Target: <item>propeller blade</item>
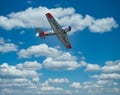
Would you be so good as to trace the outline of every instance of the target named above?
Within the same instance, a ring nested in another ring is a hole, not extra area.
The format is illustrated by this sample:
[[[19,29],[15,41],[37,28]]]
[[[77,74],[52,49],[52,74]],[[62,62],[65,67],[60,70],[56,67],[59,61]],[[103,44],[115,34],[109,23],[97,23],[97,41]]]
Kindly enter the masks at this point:
[[[37,38],[39,35],[39,33],[36,33]]]

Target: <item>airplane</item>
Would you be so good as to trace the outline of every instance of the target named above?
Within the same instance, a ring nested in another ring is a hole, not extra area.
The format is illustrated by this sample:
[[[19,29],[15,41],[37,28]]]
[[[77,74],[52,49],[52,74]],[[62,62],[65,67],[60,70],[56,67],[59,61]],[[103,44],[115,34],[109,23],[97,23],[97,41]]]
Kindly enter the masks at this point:
[[[46,16],[48,21],[50,25],[53,30],[53,32],[46,31],[46,32],[43,31],[39,28],[36,29],[37,34],[35,35],[38,36],[42,39],[45,39],[46,36],[56,35],[57,37],[66,48],[68,49],[72,48],[72,47],[67,36],[67,32],[70,32],[71,30],[71,26],[65,27],[61,27],[55,19],[51,14],[52,13],[46,13]]]

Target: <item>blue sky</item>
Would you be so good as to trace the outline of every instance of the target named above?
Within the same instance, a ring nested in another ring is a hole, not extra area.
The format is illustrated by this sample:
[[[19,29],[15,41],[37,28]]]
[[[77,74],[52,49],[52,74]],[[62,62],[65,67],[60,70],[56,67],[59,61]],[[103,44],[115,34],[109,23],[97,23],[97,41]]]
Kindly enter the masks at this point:
[[[0,85],[0,91],[1,95],[49,95],[49,93],[56,95],[112,95],[119,95],[120,93],[120,45],[119,43],[120,39],[119,34],[120,36],[120,17],[119,8],[120,8],[118,0],[96,0],[92,1],[84,0],[61,0],[57,1],[51,0],[52,1],[44,0],[17,0],[8,1],[10,0],[5,0],[0,2]],[[66,26],[70,25],[72,27],[72,31],[68,35],[70,42],[72,46],[72,49],[67,50],[55,36],[47,37],[44,41],[38,37],[36,37],[35,28],[39,27],[44,30],[51,30],[50,26],[45,16],[46,12],[50,12],[60,24],[62,26]]]

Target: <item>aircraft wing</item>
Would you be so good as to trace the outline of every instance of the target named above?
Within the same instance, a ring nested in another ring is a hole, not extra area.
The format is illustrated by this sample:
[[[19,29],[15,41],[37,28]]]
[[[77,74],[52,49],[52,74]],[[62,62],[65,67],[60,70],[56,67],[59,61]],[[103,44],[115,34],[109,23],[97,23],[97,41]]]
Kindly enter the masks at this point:
[[[71,49],[71,46],[68,38],[65,32],[62,28],[54,18],[50,13],[47,13],[46,16],[53,30],[58,38],[65,46],[65,47],[69,49],[70,47]]]

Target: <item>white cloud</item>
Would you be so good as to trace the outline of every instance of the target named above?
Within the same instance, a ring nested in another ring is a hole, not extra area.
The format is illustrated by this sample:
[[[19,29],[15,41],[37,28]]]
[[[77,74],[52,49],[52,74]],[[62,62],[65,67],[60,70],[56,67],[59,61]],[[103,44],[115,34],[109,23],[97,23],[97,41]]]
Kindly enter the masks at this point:
[[[81,67],[83,67],[87,66],[88,63],[84,61],[81,61],[80,64]]]
[[[16,65],[16,68],[22,70],[40,70],[42,67],[42,65],[36,61],[27,61],[23,63],[21,63]]]
[[[92,78],[103,79],[109,79],[112,80],[110,79],[115,80],[119,80],[120,78],[120,74],[118,73],[109,73],[111,74],[107,74],[95,75],[91,76]]]
[[[83,82],[82,86],[85,90],[89,89],[87,90],[94,90],[92,89],[96,90],[93,88],[97,88],[96,89],[100,87],[97,83],[96,85],[96,82],[86,81],[87,82]],[[93,92],[95,91],[91,91]]]
[[[99,80],[100,79],[101,79],[105,80],[103,79],[108,80],[116,80],[120,79],[120,73],[119,75],[120,69],[120,60],[115,60],[117,61],[106,61],[104,66],[102,67],[101,67],[97,64],[92,65],[94,64],[87,64],[86,72],[87,71],[93,71],[94,70],[95,71],[100,70],[101,72],[101,74],[97,75],[98,74],[91,76],[91,78],[95,78]]]
[[[76,56],[72,56],[69,52],[61,52],[59,49],[59,53],[62,53],[57,57],[55,57],[55,60],[59,61],[63,60],[61,61],[72,61],[77,60]]]
[[[76,89],[82,88],[81,87],[81,86],[79,82],[73,82],[70,86]]]
[[[46,56],[53,57],[58,56],[60,53],[61,52],[56,49],[51,47],[49,47],[45,44],[42,44],[38,45],[32,46],[25,50],[25,49],[20,50],[18,53],[19,58],[28,58],[33,56],[37,57],[41,56],[45,56],[48,57]]]
[[[95,80],[89,79],[89,81],[80,82],[76,82],[65,77],[61,78],[55,77],[57,78],[48,78],[47,80],[43,79],[47,76],[43,74],[44,76],[42,80],[40,76],[41,75],[40,71],[39,71],[42,67],[40,63],[36,61],[25,61],[27,62],[20,63],[14,66],[9,65],[6,63],[0,65],[0,89],[1,95],[13,94],[24,95],[34,95],[32,94],[38,95],[42,94],[43,95],[49,95],[50,93],[53,95],[69,95],[73,94],[77,95],[81,94],[86,95],[98,94],[102,94],[103,95],[104,93],[109,94],[115,93],[113,94],[119,94],[120,92],[119,86],[120,84],[119,82],[120,76],[118,73],[105,73],[105,75],[102,71],[103,74],[91,76],[96,79],[93,79]],[[117,61],[111,62],[113,61],[110,61],[105,63],[107,64],[105,65],[110,66],[117,65],[118,63]],[[66,54],[66,52],[61,51],[64,55],[64,52],[66,56],[71,56],[71,58],[73,58],[72,60],[76,61],[76,58],[72,57],[73,56],[69,54]],[[80,66],[82,66],[86,67],[88,64],[84,61],[83,60],[80,64]],[[54,57],[51,58],[55,59],[54,60],[59,61],[61,60]],[[69,58],[66,60],[64,58],[63,62],[66,61],[69,61]],[[46,59],[49,58],[48,56]],[[53,77],[52,74],[51,77]],[[80,77],[79,75],[78,77]],[[62,57],[61,58],[62,60]]]
[[[118,84],[118,83],[111,80],[99,80],[95,83],[102,87],[106,87],[107,86],[111,87],[119,85]]]
[[[63,89],[63,87],[66,83],[66,87],[69,82],[70,81],[66,78],[54,78],[56,79],[49,78],[49,79],[42,83],[41,86],[40,91],[41,89],[42,93],[44,93],[49,94],[51,91],[51,94],[56,94],[54,95],[59,94],[66,93],[66,89]]]
[[[0,76],[4,74],[2,73],[6,73],[7,77],[1,77],[0,80],[0,88],[1,95],[13,94],[24,95],[28,94],[31,95],[35,94],[36,95],[42,94],[43,95],[49,95],[50,93],[53,95],[62,95],[81,94],[89,95],[92,94],[103,94],[103,92],[106,93],[114,93],[116,94],[120,92],[119,87],[119,82],[115,81],[115,78],[114,80],[110,80],[110,77],[106,78],[97,78],[97,81],[93,81],[79,82],[74,82],[72,79],[72,83],[70,79],[66,78],[49,78],[43,82],[42,82],[40,78],[39,79],[40,72],[35,71],[37,70],[41,68],[37,68],[37,66],[39,67],[38,63],[35,61],[31,62],[25,61],[27,62],[21,63],[20,64],[24,65],[19,67],[19,64],[14,66],[11,66],[7,64],[0,65]],[[26,76],[23,75],[24,70],[30,71],[34,71],[36,72],[37,75],[34,76],[34,75],[29,74]],[[22,73],[22,74],[19,75],[19,77],[12,77],[14,74],[14,76],[19,73],[18,72],[17,70]],[[15,68],[16,70],[12,69],[10,68]],[[11,73],[7,73],[7,70],[8,72],[12,72]],[[3,70],[6,71],[6,72],[3,72]],[[10,69],[5,69],[8,68]],[[33,70],[32,68],[33,66]],[[87,89],[87,93],[86,91]]]
[[[96,79],[91,81],[86,82],[88,81],[82,83],[82,85],[81,85],[84,91],[88,90],[88,93],[94,94],[96,93],[100,94],[109,93],[113,94],[111,93],[117,93],[115,94],[119,93],[119,89],[118,89],[120,84],[119,82],[120,78],[119,69],[118,71],[119,65],[119,60],[115,60],[117,61],[109,61],[105,62],[105,66],[101,67],[100,68],[98,64],[99,69],[98,70],[102,71],[98,73],[100,74],[97,74],[93,75],[90,77]],[[93,71],[94,69],[94,65],[93,67],[91,66],[89,67],[93,69],[91,70],[92,69],[88,69],[88,70]],[[86,65],[86,66],[87,67],[89,64]],[[117,89],[112,89],[115,88]],[[87,70],[87,68],[85,69]],[[96,70],[97,72],[97,69]]]
[[[35,78],[34,79],[33,77],[32,82],[36,82],[36,83],[40,81],[38,77]]]
[[[49,12],[53,14],[53,15],[56,19],[61,25],[62,26],[66,26],[71,25],[72,27],[72,32],[78,31],[82,31],[84,29],[88,27],[91,32],[101,33],[111,31],[113,27],[114,28],[117,28],[118,26],[118,25],[114,19],[113,17],[102,18],[96,19],[95,18],[90,16],[91,15],[86,15],[85,17],[80,14],[76,13],[75,14],[75,9],[71,7],[72,8],[60,8],[62,7],[57,8],[53,8],[49,9],[47,7],[43,7],[41,6],[37,8],[31,8],[31,7],[23,11],[18,12],[14,13],[11,13],[6,16],[0,16],[0,27],[1,27],[8,30],[11,29],[18,27],[23,28],[34,28],[38,27],[43,28],[50,28],[50,25],[49,25],[45,16],[46,13]]]
[[[29,58],[33,56],[38,57],[43,56],[47,57],[43,62],[43,66],[48,69],[57,70],[73,70],[79,68],[81,65],[77,63],[77,58],[74,56],[73,56],[68,52],[63,51],[56,48],[49,47],[45,44],[39,44],[41,45],[31,46],[25,50],[25,49],[20,50],[18,53],[19,58]]]
[[[26,93],[31,93],[29,94],[33,93],[32,94],[34,93],[31,91],[36,89],[37,91],[37,87],[36,82],[37,84],[39,82],[39,78],[41,74],[42,73],[40,73],[35,70],[39,70],[41,69],[41,65],[38,64],[41,64],[35,61],[31,62],[33,61],[29,62],[27,61],[22,64],[23,63],[21,63],[14,66],[9,65],[6,63],[2,63],[4,64],[0,65],[0,89],[1,95],[12,94],[19,94],[26,95]]]
[[[97,64],[87,64],[85,71],[99,71],[100,70],[100,66]]]
[[[108,93],[112,95],[114,93],[115,94],[119,93],[119,89],[118,91],[119,85],[118,87],[119,84],[115,82],[113,81],[115,80],[99,80],[95,81],[87,81],[82,83],[82,88],[80,89],[86,92],[83,93],[90,94],[100,94],[105,95],[103,94]],[[112,88],[116,88],[116,90],[114,89]],[[87,92],[85,91],[87,90]]]
[[[54,90],[57,88],[62,88],[63,89],[62,85],[63,87],[66,83],[66,85],[69,84],[69,80],[66,78],[54,78],[56,79],[49,78],[49,79],[42,83],[41,85],[41,89],[43,92],[43,87],[45,91],[50,90],[52,89],[46,89],[50,87],[51,88],[52,86],[53,89],[51,90],[55,89]],[[53,93],[54,93],[54,92],[53,91]]]
[[[105,73],[109,73],[120,72],[120,60],[115,60],[117,61],[108,61],[105,63],[106,65],[102,67],[102,71]]]
[[[10,88],[15,87],[25,87],[26,85],[30,85],[29,86],[33,84],[31,83],[30,82],[27,78],[18,78],[16,79],[12,79],[8,80],[10,79],[4,79],[3,81],[3,79],[0,81],[1,85],[5,85],[1,87],[5,87],[3,88],[7,87],[5,88],[10,87],[12,87]]]
[[[60,92],[64,90],[61,88],[55,87],[49,86],[51,87],[41,87],[41,91],[46,92],[51,92],[52,90],[52,93],[58,93],[60,90]]]
[[[53,79],[49,78],[46,82],[51,83],[56,83],[54,84],[59,83],[57,84],[65,83],[69,83],[69,80],[66,78],[57,78]]]
[[[0,52],[5,53],[15,51],[19,50],[18,49],[17,45],[16,45],[12,43],[6,43],[4,39],[2,38],[0,38]]]
[[[0,45],[0,52],[7,53],[5,52],[17,51],[17,46],[12,43],[7,43]]]
[[[3,28],[8,30],[16,27],[25,27],[23,22],[22,22],[18,19],[14,19],[2,16],[0,16],[0,26],[3,27]]]
[[[1,65],[0,66],[0,76],[3,78],[16,78],[31,77],[38,77],[41,75],[39,74],[34,70],[36,70],[41,69],[41,65],[39,65],[39,63],[35,61],[33,62],[26,62],[23,64],[19,64],[15,66],[11,66],[6,63],[4,63]],[[37,66],[39,67],[36,67]]]
[[[36,85],[35,84],[31,82],[32,81],[26,78],[22,78],[12,79],[7,78],[9,79],[1,79],[0,82],[1,85],[0,86],[1,90],[0,88],[1,95],[15,94],[22,95],[20,94],[25,95],[27,94],[25,93],[30,93],[31,95],[32,91],[30,90],[35,90],[36,89]]]
[[[104,32],[111,31],[113,27],[114,28],[117,28],[118,26],[115,21],[112,17],[108,17],[106,18],[105,18],[94,20],[90,27],[89,26],[90,31],[95,32],[102,32],[100,33]]]
[[[22,64],[23,63],[21,63],[14,66],[9,65],[6,63],[2,63],[4,64],[0,65],[0,89],[1,95],[12,94],[17,94],[17,93],[21,95],[22,93],[22,95],[26,95],[26,93],[31,93],[29,94],[33,93],[32,94],[34,93],[31,91],[36,89],[37,91],[37,87],[36,83],[39,83],[39,78],[41,75],[41,73],[36,71],[36,70],[40,70],[41,69],[41,65],[38,64],[41,64],[36,61],[30,62],[27,61]]]
[[[61,61],[63,60],[59,61],[58,61],[54,59],[49,57],[50,58],[46,58],[43,63],[44,67],[48,69],[55,70],[74,70],[80,67],[80,63],[79,65],[76,61]]]
[[[21,49],[18,53],[19,58],[29,58],[33,56],[38,57],[42,56],[55,58],[57,60],[61,60],[63,61],[68,60],[66,61],[70,60],[68,61],[75,60],[76,60],[76,57],[71,55],[69,52],[65,52],[56,48],[51,47],[47,47],[49,46],[45,44],[38,44],[40,45],[36,45],[28,47],[25,51],[25,49]]]

